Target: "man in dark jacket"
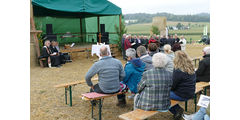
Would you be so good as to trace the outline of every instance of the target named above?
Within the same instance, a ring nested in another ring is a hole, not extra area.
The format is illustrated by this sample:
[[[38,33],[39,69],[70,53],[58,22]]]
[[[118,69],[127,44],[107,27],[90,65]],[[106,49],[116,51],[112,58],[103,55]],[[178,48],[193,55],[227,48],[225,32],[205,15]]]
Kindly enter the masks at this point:
[[[58,54],[56,52],[52,52],[50,48],[50,44],[51,44],[49,40],[46,40],[44,43],[45,47],[44,45],[42,49],[41,55],[43,58],[47,58],[48,62],[48,67],[52,68],[51,67],[53,66],[54,67],[60,67],[61,61],[60,62],[60,57],[56,55]]]
[[[205,47],[203,50],[204,55],[203,57],[204,59],[200,61],[199,66],[196,72],[197,77],[196,82],[210,82],[210,47]]]

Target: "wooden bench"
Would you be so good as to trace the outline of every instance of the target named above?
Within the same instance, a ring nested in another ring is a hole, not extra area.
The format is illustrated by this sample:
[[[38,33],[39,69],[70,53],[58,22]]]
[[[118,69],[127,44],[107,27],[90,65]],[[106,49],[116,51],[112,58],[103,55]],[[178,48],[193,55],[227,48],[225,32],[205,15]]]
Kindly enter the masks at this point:
[[[125,120],[143,120],[153,116],[157,114],[158,113],[160,112],[158,111],[147,111],[140,109],[136,109],[136,110],[120,115],[119,118]],[[173,106],[179,103],[181,101],[171,100],[171,106]]]
[[[87,60],[89,57],[89,51],[92,49],[88,48],[67,48],[69,49],[64,49],[60,51],[63,53],[70,53],[70,54],[73,60],[73,56],[72,53],[77,52],[86,52],[87,54]]]
[[[196,86],[201,87],[204,89],[204,95],[208,94],[207,93],[207,87],[211,85],[210,84],[209,82],[198,82],[197,81]]]
[[[195,68],[197,68],[197,60],[199,64],[201,57],[196,57],[191,60],[194,61]]]
[[[154,115],[160,112],[158,111],[147,111],[139,109],[137,109],[135,110],[121,115],[118,117],[124,120],[143,120],[153,116]],[[199,93],[204,89],[201,87],[196,86],[194,98],[195,109],[196,111],[196,106],[197,102],[196,102],[197,100],[196,99],[197,93]],[[171,106],[173,106],[181,102],[184,102],[184,101],[171,100]],[[185,111],[187,110],[187,101],[185,101]]]
[[[40,62],[44,63],[42,64],[44,65],[40,67],[46,67],[47,65],[47,58],[40,58],[39,61]]]
[[[72,86],[74,86],[78,84],[82,84],[87,82],[84,81],[73,81],[75,82],[66,83],[53,86],[56,88],[60,88],[64,87],[65,89],[65,104],[67,104],[67,96],[69,90],[69,103],[70,101],[69,106],[72,106]],[[93,78],[92,81],[94,81],[98,80],[98,78]]]
[[[100,117],[102,117],[101,113],[102,115],[102,102],[104,98],[106,98],[116,96],[121,94],[125,94],[127,92],[119,92],[115,94],[101,94],[94,92],[90,92],[92,93],[87,93],[83,94],[79,97],[83,98],[81,99],[87,101],[91,101],[96,100],[98,102],[98,106],[99,112],[98,111],[99,115],[99,120],[103,119]],[[91,112],[92,110],[91,115],[92,119],[96,119],[94,117],[94,113],[93,109],[94,105],[91,104]],[[97,96],[91,97],[91,98],[86,95],[90,95],[88,94],[94,94]]]

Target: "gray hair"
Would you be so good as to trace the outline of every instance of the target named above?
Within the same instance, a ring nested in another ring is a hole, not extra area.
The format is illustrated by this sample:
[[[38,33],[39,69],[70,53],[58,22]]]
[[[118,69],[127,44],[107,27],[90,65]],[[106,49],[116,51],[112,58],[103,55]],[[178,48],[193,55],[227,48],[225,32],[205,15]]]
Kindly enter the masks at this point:
[[[108,55],[108,50],[106,46],[104,44],[100,49],[100,55]]]
[[[129,57],[136,58],[136,53],[135,49],[132,48],[128,48],[126,51],[126,56]]]
[[[45,46],[48,41],[50,44],[50,40],[45,40],[44,44]]]
[[[155,53],[152,58],[152,63],[155,68],[164,68],[166,66],[167,62],[167,56],[163,53]]]
[[[141,55],[141,56],[147,53],[146,48],[143,46],[139,46],[137,49],[137,53]]]
[[[205,54],[210,54],[210,47],[208,46],[204,48],[203,51]]]
[[[165,52],[169,54],[171,51],[171,46],[169,44],[165,44],[163,48]]]

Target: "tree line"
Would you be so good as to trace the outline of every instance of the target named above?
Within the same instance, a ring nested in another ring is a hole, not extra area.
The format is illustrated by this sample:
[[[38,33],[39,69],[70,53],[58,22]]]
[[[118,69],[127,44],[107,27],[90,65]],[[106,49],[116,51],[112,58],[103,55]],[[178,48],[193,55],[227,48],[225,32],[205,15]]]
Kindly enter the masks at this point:
[[[124,19],[127,20],[136,20],[138,21],[133,23],[135,24],[136,23],[148,23],[152,22],[152,18],[158,16],[164,16],[166,17],[168,21],[175,21],[192,22],[210,22],[210,14],[208,13],[201,13],[193,15],[176,15],[169,13],[165,13],[166,12],[162,13],[158,13],[154,14],[142,13],[126,14],[124,15]],[[130,22],[129,22],[129,24],[134,24]]]

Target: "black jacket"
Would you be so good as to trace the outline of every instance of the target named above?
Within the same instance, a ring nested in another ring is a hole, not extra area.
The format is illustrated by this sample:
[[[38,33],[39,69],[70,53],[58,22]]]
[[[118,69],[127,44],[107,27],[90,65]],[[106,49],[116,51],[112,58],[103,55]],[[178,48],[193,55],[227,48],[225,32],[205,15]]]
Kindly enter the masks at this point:
[[[210,82],[210,54],[208,54],[204,56],[203,55],[204,59],[200,61],[199,66],[196,72],[197,76],[197,82],[201,82],[199,81],[206,82]]]
[[[178,69],[175,69],[173,72],[173,82],[171,90],[172,91],[177,95],[183,98],[188,99],[193,98],[195,93],[196,76],[195,74],[191,75]]]
[[[41,55],[43,58],[46,58],[50,56],[50,54],[52,54],[51,50],[48,48],[45,47],[45,46],[42,48]],[[47,50],[47,48],[49,50],[49,54]]]
[[[58,53],[58,51],[56,47],[50,46],[50,49],[53,53],[56,52]]]

